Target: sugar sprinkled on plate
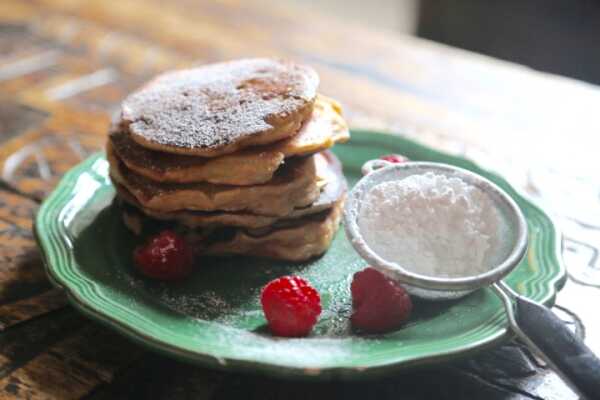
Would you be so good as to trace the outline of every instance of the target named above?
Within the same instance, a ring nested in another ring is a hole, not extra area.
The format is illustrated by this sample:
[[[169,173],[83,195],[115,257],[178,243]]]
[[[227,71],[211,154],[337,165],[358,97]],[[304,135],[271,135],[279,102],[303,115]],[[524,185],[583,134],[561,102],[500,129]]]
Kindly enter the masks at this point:
[[[428,172],[424,174],[413,175],[400,180],[385,182],[374,186],[365,196],[361,205],[358,221],[360,232],[369,247],[381,257],[389,262],[393,262],[407,270],[427,276],[442,277],[461,277],[479,274],[488,270],[492,267],[501,225],[499,213],[493,202],[484,192],[458,178]]]

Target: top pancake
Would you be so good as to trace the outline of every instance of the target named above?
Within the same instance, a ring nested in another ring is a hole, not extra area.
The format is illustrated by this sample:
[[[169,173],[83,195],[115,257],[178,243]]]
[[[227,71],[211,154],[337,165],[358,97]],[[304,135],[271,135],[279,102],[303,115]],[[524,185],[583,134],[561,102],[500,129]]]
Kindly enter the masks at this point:
[[[294,135],[311,113],[319,80],[315,71],[309,67],[272,59],[244,59],[162,74],[126,98],[122,105],[119,126],[129,132],[133,140],[147,148],[165,152],[212,157],[230,153],[247,146],[267,144]]]
[[[303,125],[298,134],[268,146],[253,146],[231,154],[212,158],[177,155],[149,150],[139,145],[126,132],[114,131],[109,135],[112,147],[127,167],[137,173],[155,181],[163,182],[191,183],[204,181],[217,184],[244,185],[252,185],[264,183],[272,179],[273,175],[287,157],[309,155],[326,149],[339,142],[346,142],[349,138],[348,128],[341,114],[341,107],[333,100],[319,95],[315,102],[313,111],[310,117]]]

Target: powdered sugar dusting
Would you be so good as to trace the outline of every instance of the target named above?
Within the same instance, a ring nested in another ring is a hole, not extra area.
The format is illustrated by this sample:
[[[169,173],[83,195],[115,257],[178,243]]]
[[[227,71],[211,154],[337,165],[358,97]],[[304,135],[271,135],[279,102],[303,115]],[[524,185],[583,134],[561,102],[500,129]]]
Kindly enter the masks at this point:
[[[199,319],[212,320],[225,317],[229,315],[233,312],[233,307],[224,298],[214,291],[207,290],[183,294],[179,292],[177,288],[167,283],[159,282],[149,282],[148,280],[126,273],[123,271],[119,271],[120,279],[128,284],[131,289],[140,290],[148,294],[161,305],[181,314]]]
[[[267,334],[257,333],[222,325],[219,328],[219,335],[211,343],[212,348],[224,352],[230,352],[232,348],[236,348],[236,353],[230,356],[237,359],[254,360],[259,359],[263,362],[267,362],[277,365],[288,365],[291,359],[295,365],[314,370],[315,375],[319,373],[319,369],[325,366],[342,362],[350,357],[362,348],[366,349],[380,341],[374,337],[366,340],[358,338],[337,338],[319,337],[297,338],[278,338]],[[202,321],[198,321],[199,325],[203,326]],[[352,342],[352,350],[349,343]],[[306,371],[307,375],[312,371]]]
[[[222,147],[243,137],[269,131],[277,124],[287,124],[298,119],[298,113],[314,101],[318,84],[318,76],[311,68],[287,62],[268,59],[247,59],[236,61],[214,64],[192,69],[172,72],[161,75],[127,98],[122,105],[122,119],[129,124],[129,130],[133,134],[142,136],[145,140],[162,145],[189,149]]]
[[[231,311],[231,307],[226,301],[213,291],[208,291],[192,295],[182,295],[179,293],[170,293],[167,289],[157,292],[159,301],[170,308],[182,314],[199,318],[207,318],[212,319],[217,316],[224,315]],[[215,316],[209,315],[206,313],[215,314]]]
[[[384,259],[396,263],[404,268],[424,275],[440,277],[453,277],[468,276],[484,272],[493,267],[494,255],[497,251],[497,240],[501,223],[500,216],[491,199],[479,189],[455,177],[448,177],[430,172],[420,175],[413,175],[400,180],[385,182],[375,186],[366,194],[360,209],[358,223],[361,234],[370,248]]]

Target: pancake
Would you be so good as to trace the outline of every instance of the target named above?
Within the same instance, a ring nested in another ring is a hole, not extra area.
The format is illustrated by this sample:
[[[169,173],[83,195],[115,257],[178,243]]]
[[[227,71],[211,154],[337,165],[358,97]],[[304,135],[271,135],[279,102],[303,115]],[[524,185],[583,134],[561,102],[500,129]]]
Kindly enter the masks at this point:
[[[202,254],[219,256],[226,255],[240,255],[253,256],[292,261],[304,261],[323,254],[328,248],[338,228],[345,199],[341,198],[331,210],[325,212],[318,216],[312,216],[297,220],[294,225],[287,227],[275,228],[264,233],[254,233],[240,229],[235,231],[223,240],[218,240],[205,244],[202,237],[196,243]]]
[[[163,213],[184,210],[215,211],[241,211],[270,216],[286,216],[296,208],[311,205],[319,196],[320,190],[317,176],[314,156],[290,159],[274,176],[272,180],[265,184],[250,186],[239,186],[217,185],[206,183],[180,184],[154,182],[129,170],[118,158],[109,142],[107,149],[107,158],[110,164],[110,177],[117,184],[124,186],[144,208]]]
[[[296,219],[286,219],[278,221],[274,226],[256,229],[250,229],[230,227],[223,227],[212,230],[186,230],[186,237],[198,252],[204,255],[222,256],[235,255],[257,256],[290,261],[304,261],[322,254],[327,250],[339,226],[345,195],[344,195],[334,203],[332,208],[312,215]],[[123,217],[125,226],[138,236],[143,234],[142,221],[138,214],[126,212]]]
[[[213,158],[193,157],[153,151],[140,146],[125,132],[111,132],[110,139],[114,150],[129,169],[154,181],[184,183],[204,181],[217,184],[244,185],[252,185],[264,183],[272,179],[273,175],[284,159],[288,157],[313,154],[328,148],[339,142],[346,142],[349,138],[348,128],[341,115],[341,108],[335,101],[322,96],[318,96],[311,116],[304,124],[298,134],[271,145],[247,148],[235,153]]]
[[[171,72],[160,75],[126,98],[122,105],[119,125],[140,145],[147,148],[170,153],[213,157],[231,153],[247,146],[269,144],[296,134],[303,123],[311,114],[319,81],[318,76],[312,68],[287,61],[256,58],[207,65],[198,68]]]
[[[116,184],[116,189],[121,199],[130,204],[130,207],[124,207],[124,213],[136,230],[141,230],[144,215],[160,221],[172,221],[189,228],[212,229],[225,226],[243,227],[255,229],[271,226],[281,218],[272,216],[258,215],[245,212],[218,212],[184,211],[165,213],[155,211],[142,207],[132,194],[122,185]],[[296,208],[284,219],[295,219],[316,214],[331,208],[340,200],[347,190],[347,185],[343,175],[340,161],[329,151],[315,155],[318,180],[323,183],[318,200],[306,207]]]

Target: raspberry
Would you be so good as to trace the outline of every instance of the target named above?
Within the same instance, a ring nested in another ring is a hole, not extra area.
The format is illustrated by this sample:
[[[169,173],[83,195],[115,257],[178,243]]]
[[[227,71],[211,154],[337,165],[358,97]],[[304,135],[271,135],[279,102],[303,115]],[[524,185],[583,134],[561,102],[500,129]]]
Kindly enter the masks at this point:
[[[151,237],[146,244],[136,248],[134,252],[134,261],[137,268],[142,274],[150,278],[165,280],[175,280],[180,279],[188,275],[192,271],[193,254],[192,250],[183,238],[174,232],[169,230],[165,230],[155,236]]]
[[[383,160],[393,163],[403,163],[409,161],[409,159],[401,155],[397,154],[391,154],[387,155],[384,155],[379,158]]]
[[[320,297],[318,292],[305,280],[296,276],[286,276],[273,280],[264,287],[261,294],[261,304],[270,329],[272,333],[279,336],[292,337],[300,337],[308,335],[308,334],[316,323],[321,311]]]
[[[353,313],[351,317],[352,326],[367,333],[383,333],[397,328],[408,319],[412,309],[412,302],[407,292],[397,283],[372,267],[369,267],[354,274],[351,290],[353,302]]]

